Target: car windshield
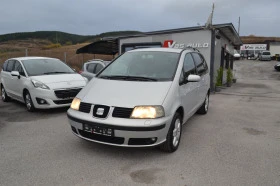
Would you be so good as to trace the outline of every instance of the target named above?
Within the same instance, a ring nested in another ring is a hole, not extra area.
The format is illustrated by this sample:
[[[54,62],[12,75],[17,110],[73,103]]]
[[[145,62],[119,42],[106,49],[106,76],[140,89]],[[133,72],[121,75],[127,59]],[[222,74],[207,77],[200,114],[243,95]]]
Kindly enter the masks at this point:
[[[263,52],[263,55],[270,55],[270,52]]]
[[[61,61],[57,59],[51,59],[45,58],[47,59],[34,59],[22,60],[22,62],[29,76],[47,75],[54,74],[64,74],[75,73],[71,68]]]
[[[138,52],[128,52],[119,57],[102,72],[98,76],[99,78],[110,79],[118,79],[132,81],[172,81],[177,68],[178,61],[180,54],[178,53],[165,52],[145,51]]]

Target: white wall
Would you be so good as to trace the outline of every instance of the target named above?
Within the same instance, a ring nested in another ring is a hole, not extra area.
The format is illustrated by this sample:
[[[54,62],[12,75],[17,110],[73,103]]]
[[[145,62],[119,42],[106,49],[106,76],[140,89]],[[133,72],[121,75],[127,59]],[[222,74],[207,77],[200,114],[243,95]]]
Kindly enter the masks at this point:
[[[276,42],[274,43],[270,43],[270,48],[271,56],[275,56],[275,54],[280,54],[280,42]]]
[[[183,44],[187,45],[192,44],[197,44],[197,43],[201,44],[208,43],[208,47],[204,48],[198,48],[204,56],[210,68],[211,44],[211,31],[207,30],[200,30],[198,31],[194,31],[178,33],[166,34],[160,34],[149,36],[142,37],[126,38],[120,39],[119,47],[119,51],[121,51],[121,48],[122,44],[126,43],[134,43],[155,42],[160,42],[162,43],[162,45],[165,40],[172,40],[179,44]]]

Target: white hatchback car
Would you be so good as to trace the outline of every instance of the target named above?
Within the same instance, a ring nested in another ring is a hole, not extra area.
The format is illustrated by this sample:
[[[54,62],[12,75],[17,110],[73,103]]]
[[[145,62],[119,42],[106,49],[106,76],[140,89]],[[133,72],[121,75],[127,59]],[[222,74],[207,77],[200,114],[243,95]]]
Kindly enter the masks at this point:
[[[127,52],[116,59],[107,66],[93,79],[89,83],[74,99],[68,112],[68,117],[73,133],[77,136],[84,139],[95,142],[112,145],[130,147],[144,147],[160,145],[162,149],[169,152],[173,152],[178,148],[181,137],[182,125],[195,113],[206,114],[208,110],[210,90],[210,78],[207,64],[203,56],[198,52],[192,49],[150,48],[148,49],[138,49]]]
[[[2,100],[5,102],[11,98],[25,103],[28,111],[32,111],[38,108],[42,109],[60,107],[70,106],[73,99],[78,93],[87,83],[87,79],[77,73],[63,62],[58,59],[41,57],[22,57],[20,58],[15,58],[5,61],[1,73],[1,90]]]

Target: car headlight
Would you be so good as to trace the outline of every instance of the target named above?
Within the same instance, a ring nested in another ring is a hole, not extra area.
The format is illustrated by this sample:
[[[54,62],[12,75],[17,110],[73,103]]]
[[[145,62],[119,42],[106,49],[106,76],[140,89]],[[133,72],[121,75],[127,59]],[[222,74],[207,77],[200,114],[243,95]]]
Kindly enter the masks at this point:
[[[43,83],[39,81],[33,80],[31,80],[33,85],[34,85],[35,88],[50,89],[48,86]]]
[[[163,117],[165,116],[164,109],[162,106],[136,106],[133,110],[133,111],[130,118],[139,119],[150,119]]]
[[[75,110],[79,110],[81,100],[78,98],[74,98],[71,104],[71,108]]]

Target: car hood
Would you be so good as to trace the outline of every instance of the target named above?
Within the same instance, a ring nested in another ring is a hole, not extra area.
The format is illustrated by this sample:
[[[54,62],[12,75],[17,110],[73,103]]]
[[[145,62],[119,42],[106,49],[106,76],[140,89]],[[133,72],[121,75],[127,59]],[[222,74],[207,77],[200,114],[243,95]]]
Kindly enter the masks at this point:
[[[40,81],[48,86],[52,89],[59,89],[75,87],[84,87],[86,84],[87,83],[85,79],[79,74],[54,74],[56,75],[52,75],[34,76],[30,78],[33,80]]]
[[[154,82],[130,81],[110,80],[95,78],[76,96],[84,102],[95,104],[106,105],[111,106],[132,108],[138,105],[162,105],[163,102],[171,86],[172,82]]]

